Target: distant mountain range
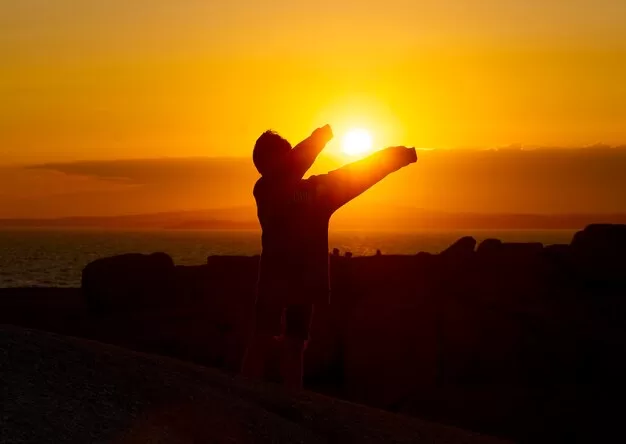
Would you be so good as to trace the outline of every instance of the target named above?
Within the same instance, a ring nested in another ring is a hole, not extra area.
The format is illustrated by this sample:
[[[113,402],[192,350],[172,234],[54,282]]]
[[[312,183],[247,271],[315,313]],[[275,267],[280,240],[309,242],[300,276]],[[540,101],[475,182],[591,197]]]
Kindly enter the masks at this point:
[[[247,215],[245,209],[233,208],[224,210],[220,209],[155,213],[101,217],[76,217],[56,218],[0,219],[0,227],[31,228],[97,228],[120,229],[248,229],[257,227],[258,223],[254,218]]]
[[[349,229],[396,230],[403,231],[435,229],[578,229],[592,223],[626,223],[626,214],[496,214],[435,212],[413,208],[390,206],[377,207],[375,211],[356,206],[339,212],[331,222],[331,227],[337,229]],[[123,229],[259,229],[255,207],[238,207],[236,208],[216,209],[116,216],[110,217],[76,217],[41,219],[0,219],[0,228],[84,228]]]

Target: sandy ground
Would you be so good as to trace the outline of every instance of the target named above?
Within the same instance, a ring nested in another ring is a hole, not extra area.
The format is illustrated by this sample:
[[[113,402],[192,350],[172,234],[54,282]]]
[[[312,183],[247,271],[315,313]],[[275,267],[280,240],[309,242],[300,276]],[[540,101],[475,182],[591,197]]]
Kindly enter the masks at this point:
[[[382,442],[405,443],[493,443],[501,441],[453,428],[385,412],[310,393],[289,393],[276,386],[231,377],[217,371],[166,358],[137,353],[104,344],[9,326],[0,326],[0,385],[2,404],[0,416],[0,443],[112,442],[117,443],[143,442],[162,443],[204,442],[235,443],[269,442],[274,443],[367,443]]]

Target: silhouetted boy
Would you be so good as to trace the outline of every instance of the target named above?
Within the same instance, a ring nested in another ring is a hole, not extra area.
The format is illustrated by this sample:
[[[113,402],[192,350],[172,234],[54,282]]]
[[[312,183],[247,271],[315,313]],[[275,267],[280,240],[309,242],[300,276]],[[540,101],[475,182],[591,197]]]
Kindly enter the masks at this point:
[[[253,153],[254,164],[261,175],[254,188],[259,220],[262,228],[262,250],[257,291],[255,334],[244,361],[243,374],[250,377],[263,378],[269,350],[277,340],[281,345],[280,370],[283,384],[296,388],[302,387],[303,353],[307,343],[314,307],[328,304],[330,294],[329,277],[328,228],[331,215],[340,207],[366,190],[392,172],[417,160],[415,149],[400,147],[388,148],[327,174],[302,178],[333,135],[331,127],[327,125],[314,131],[312,135],[292,149],[291,144],[273,131],[263,133],[256,142]]]

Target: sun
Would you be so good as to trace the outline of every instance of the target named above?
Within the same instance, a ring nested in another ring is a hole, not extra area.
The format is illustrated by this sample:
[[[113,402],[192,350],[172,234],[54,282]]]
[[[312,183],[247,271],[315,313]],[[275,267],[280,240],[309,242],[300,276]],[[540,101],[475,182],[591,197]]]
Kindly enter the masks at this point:
[[[371,133],[364,129],[351,129],[344,135],[342,142],[342,152],[351,156],[357,156],[371,151],[373,145]]]

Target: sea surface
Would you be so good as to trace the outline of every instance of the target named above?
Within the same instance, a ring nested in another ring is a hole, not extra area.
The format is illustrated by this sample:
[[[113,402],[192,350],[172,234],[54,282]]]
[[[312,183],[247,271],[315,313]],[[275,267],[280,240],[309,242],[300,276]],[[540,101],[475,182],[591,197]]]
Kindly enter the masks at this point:
[[[135,231],[64,230],[60,229],[46,230],[17,229],[13,230],[0,230],[0,287],[80,287],[81,272],[85,265],[98,258],[133,252],[140,253],[165,252],[172,256],[177,265],[197,265],[205,263],[208,255],[255,255],[261,252],[260,231],[189,231],[185,230]],[[343,252],[349,251],[356,255],[373,255],[379,248],[383,254],[415,254],[421,251],[435,253],[444,249],[462,236],[471,235],[480,241],[490,237],[512,242],[541,242],[545,244],[570,243],[575,230],[460,230],[456,231],[428,231],[404,233],[330,231],[329,249],[338,248]]]

